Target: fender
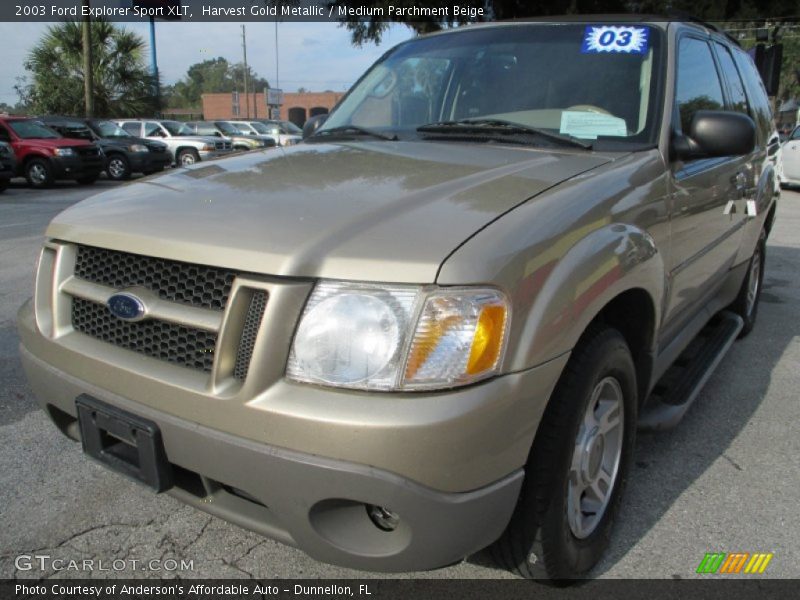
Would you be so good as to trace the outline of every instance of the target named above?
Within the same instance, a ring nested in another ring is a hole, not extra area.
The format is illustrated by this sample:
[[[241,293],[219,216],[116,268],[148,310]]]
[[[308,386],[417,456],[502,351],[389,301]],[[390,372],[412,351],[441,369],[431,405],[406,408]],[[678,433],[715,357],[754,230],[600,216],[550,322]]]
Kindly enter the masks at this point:
[[[567,251],[554,266],[538,292],[521,328],[515,354],[509,364],[511,371],[540,364],[572,350],[591,321],[615,298],[626,291],[643,290],[650,298],[654,315],[653,327],[660,323],[662,302],[665,290],[664,261],[653,239],[646,231],[621,223],[610,223],[590,232]]]

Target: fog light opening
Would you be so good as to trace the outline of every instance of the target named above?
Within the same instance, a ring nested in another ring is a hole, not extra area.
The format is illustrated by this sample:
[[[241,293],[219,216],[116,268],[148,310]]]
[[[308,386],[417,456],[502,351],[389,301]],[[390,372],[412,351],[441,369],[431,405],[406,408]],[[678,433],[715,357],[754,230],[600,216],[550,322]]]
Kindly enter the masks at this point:
[[[399,516],[388,508],[369,504],[366,507],[367,513],[370,519],[375,526],[383,531],[390,532],[394,531],[399,526]]]

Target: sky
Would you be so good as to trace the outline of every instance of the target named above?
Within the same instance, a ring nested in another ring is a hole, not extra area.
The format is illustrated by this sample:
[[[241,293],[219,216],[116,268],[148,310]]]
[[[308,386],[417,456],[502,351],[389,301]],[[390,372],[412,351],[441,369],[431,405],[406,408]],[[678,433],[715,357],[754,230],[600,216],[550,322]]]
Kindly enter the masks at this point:
[[[282,23],[278,24],[279,86],[286,91],[296,91],[300,86],[312,91],[345,91],[378,58],[388,49],[411,36],[411,30],[401,25],[395,25],[384,35],[381,45],[367,44],[359,48],[352,45],[348,31],[334,23]],[[194,22],[190,23],[156,22],[156,37],[159,67],[163,83],[171,84],[182,78],[191,64],[221,56],[234,63],[242,61],[241,28],[239,23],[224,22],[216,23]],[[25,74],[23,63],[28,52],[48,28],[46,23],[0,23],[0,37],[3,41],[3,59],[0,63],[0,101],[14,106],[18,99],[14,86],[18,77]],[[248,63],[257,74],[264,77],[275,87],[276,73],[275,50],[275,23],[246,23]],[[149,23],[120,23],[119,25],[134,30],[149,41]]]

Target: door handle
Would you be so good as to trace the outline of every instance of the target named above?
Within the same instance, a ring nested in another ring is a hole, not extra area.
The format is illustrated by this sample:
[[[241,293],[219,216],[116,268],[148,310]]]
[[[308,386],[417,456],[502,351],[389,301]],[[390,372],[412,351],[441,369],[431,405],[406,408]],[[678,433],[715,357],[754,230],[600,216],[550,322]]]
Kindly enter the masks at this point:
[[[736,213],[736,205],[734,200],[729,200],[726,204],[724,208],[723,213],[725,215],[731,215]]]

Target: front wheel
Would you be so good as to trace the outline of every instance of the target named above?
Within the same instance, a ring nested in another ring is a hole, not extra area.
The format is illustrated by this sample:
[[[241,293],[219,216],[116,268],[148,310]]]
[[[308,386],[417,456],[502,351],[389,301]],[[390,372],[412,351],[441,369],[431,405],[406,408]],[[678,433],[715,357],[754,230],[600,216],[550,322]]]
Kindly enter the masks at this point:
[[[628,346],[619,331],[603,326],[592,326],[584,335],[573,353],[549,402],[528,459],[525,481],[513,516],[505,532],[492,548],[492,553],[500,564],[524,577],[550,579],[561,583],[579,577],[596,565],[609,542],[633,452],[637,414],[637,392],[635,368]]]
[[[177,157],[177,161],[180,166],[187,166],[192,165],[200,161],[200,157],[197,151],[193,149],[185,149],[180,151]]]
[[[106,170],[109,179],[116,181],[123,181],[129,179],[131,176],[131,170],[128,160],[123,155],[115,154],[109,158]]]
[[[31,159],[25,167],[25,174],[28,184],[34,188],[45,188],[51,186],[53,182],[52,168],[48,161],[44,159]]]

